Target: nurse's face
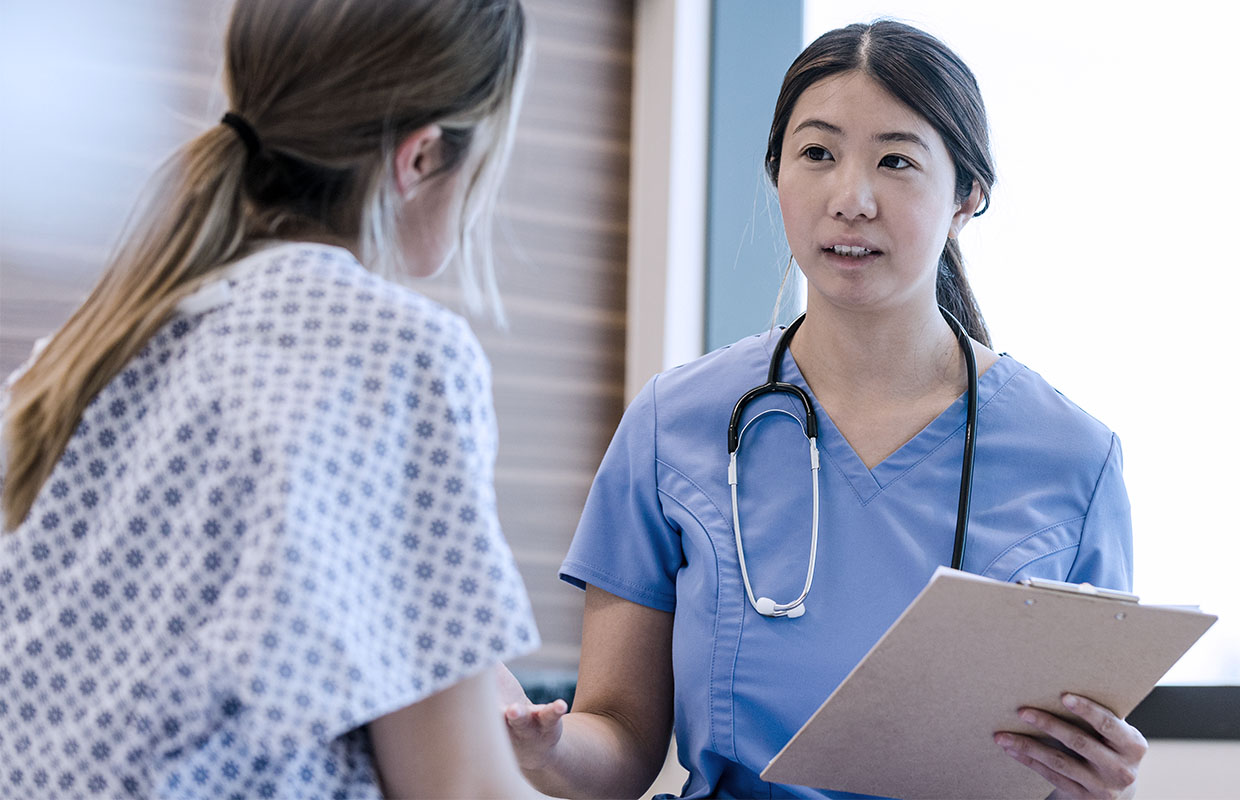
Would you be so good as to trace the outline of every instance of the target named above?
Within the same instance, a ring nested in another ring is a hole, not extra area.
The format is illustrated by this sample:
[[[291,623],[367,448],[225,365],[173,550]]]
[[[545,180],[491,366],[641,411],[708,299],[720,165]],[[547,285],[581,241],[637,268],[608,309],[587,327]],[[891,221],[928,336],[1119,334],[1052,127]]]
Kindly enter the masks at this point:
[[[810,308],[824,304],[857,310],[891,310],[934,301],[937,264],[949,234],[955,235],[971,215],[973,203],[964,208],[954,198],[955,172],[953,161],[937,131],[921,116],[897,100],[871,78],[857,71],[828,77],[806,89],[795,104],[784,138],[778,182],[779,203],[792,253],[808,280]]]

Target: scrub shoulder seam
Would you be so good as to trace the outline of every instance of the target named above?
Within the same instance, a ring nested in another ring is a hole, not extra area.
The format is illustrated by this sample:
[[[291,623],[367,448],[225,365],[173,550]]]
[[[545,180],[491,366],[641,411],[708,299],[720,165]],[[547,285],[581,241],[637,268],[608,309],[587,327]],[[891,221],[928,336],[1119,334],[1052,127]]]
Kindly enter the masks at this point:
[[[1119,436],[1112,431],[1108,453],[1098,473],[1084,517],[1081,534],[1081,541],[1083,542],[1089,521],[1089,516],[1093,509],[1098,495],[1099,488],[1107,471],[1108,466],[1120,451]],[[1070,571],[1076,567],[1075,561],[1070,567]],[[1128,571],[1131,582],[1131,562]],[[1119,468],[1122,475],[1122,463]]]
[[[665,611],[673,611],[675,606],[675,596],[652,591],[647,587],[619,577],[609,572],[579,561],[566,561],[561,568],[562,572],[636,603]]]
[[[720,560],[714,537],[709,535],[709,529],[699,517],[684,501],[660,486],[658,490],[659,494],[682,508],[706,534],[704,538],[710,543],[716,576],[718,575]],[[679,475],[696,491],[700,494],[720,518],[723,525],[730,525],[730,521],[723,514],[720,508],[703,488],[688,475],[674,466],[656,458],[656,463]],[[721,581],[715,580],[715,609],[712,641],[718,642],[720,637],[721,615],[719,611],[722,604],[722,590]],[[716,737],[715,714],[714,699],[708,691],[708,727],[712,746],[722,751]],[[709,685],[714,687],[717,664],[718,647],[714,646],[711,650]],[[738,628],[731,672],[734,681],[736,660],[739,656],[739,647],[741,631]],[[732,754],[735,759],[735,733],[733,729],[732,736]],[[733,727],[735,723],[735,714],[731,716]]]
[[[1079,550],[1080,544],[1076,542],[1061,547],[1046,553],[1041,554],[1020,565],[1009,574],[1005,579],[1008,583],[1022,570],[1039,561],[1069,550],[1075,549]]]
[[[682,478],[712,507],[719,516],[721,522],[730,526],[731,522],[705,490],[690,476],[675,466],[656,457],[655,462],[657,466],[661,466],[666,468]],[[706,526],[689,509],[686,503],[665,488],[656,480],[657,493],[675,502],[691,514],[698,523],[706,530]]]
[[[1048,532],[1085,519],[1085,515],[1079,515],[1075,517],[1059,521],[1027,534],[1011,544],[994,557],[979,574],[985,574],[1007,554],[1031,540]],[[1037,556],[1033,560],[1044,557],[1048,553]],[[1078,542],[1069,546],[1079,546],[1079,537]],[[1020,567],[1022,568],[1032,562],[1027,562]],[[1064,548],[1059,549],[1051,552],[1058,552]]]

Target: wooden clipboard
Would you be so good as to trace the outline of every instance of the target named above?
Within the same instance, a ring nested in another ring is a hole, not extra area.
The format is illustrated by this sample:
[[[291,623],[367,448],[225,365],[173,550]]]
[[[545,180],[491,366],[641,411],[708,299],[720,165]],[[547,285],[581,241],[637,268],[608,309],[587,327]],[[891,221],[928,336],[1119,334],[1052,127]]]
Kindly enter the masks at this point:
[[[901,798],[1043,798],[1055,787],[1008,756],[992,740],[999,730],[1041,735],[1017,717],[1019,707],[1035,705],[1071,719],[1058,698],[1068,691],[1091,697],[1125,717],[1150,692],[1160,678],[1218,618],[1192,608],[1140,605],[1132,595],[1057,582],[1007,583],[940,566],[920,594],[761,774],[763,780]]]

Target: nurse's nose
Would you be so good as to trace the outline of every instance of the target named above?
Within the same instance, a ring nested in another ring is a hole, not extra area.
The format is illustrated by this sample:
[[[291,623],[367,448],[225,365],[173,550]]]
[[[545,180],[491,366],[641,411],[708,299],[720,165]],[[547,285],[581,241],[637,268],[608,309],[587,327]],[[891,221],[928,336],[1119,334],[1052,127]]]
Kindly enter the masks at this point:
[[[861,219],[873,219],[877,213],[877,203],[872,183],[866,171],[858,165],[842,166],[835,171],[828,203],[828,212],[834,218],[846,221]]]

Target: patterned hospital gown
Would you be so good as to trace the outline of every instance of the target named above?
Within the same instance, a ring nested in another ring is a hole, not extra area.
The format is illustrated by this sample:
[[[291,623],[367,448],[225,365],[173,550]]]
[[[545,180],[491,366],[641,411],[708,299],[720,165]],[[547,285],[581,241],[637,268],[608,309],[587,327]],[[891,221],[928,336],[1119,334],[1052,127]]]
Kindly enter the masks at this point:
[[[464,321],[420,295],[370,274],[345,249],[285,242],[243,259],[193,297],[91,404],[22,527],[0,539],[0,798],[100,796],[350,798],[380,795],[363,724],[539,644],[528,600],[498,524],[492,482],[496,443],[488,362]]]

